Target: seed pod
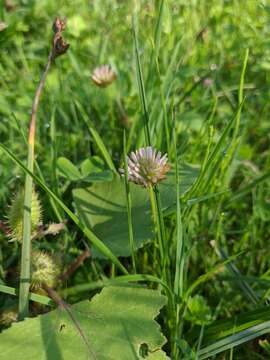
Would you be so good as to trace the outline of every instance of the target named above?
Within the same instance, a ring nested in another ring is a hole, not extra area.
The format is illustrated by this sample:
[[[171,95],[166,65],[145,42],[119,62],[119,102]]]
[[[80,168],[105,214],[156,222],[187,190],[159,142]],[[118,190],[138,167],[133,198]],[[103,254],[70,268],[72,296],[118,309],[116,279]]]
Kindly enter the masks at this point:
[[[60,268],[58,263],[54,260],[52,256],[47,253],[43,251],[34,251],[31,256],[31,289],[36,289],[41,288],[44,283],[48,286],[52,288],[56,286],[60,273]]]
[[[23,219],[24,197],[24,191],[19,191],[13,200],[8,212],[8,223],[10,230],[10,236],[12,241],[19,241],[21,244],[23,237]],[[31,207],[31,231],[33,235],[35,233],[42,222],[42,211],[40,202],[37,194],[34,190],[32,194]]]

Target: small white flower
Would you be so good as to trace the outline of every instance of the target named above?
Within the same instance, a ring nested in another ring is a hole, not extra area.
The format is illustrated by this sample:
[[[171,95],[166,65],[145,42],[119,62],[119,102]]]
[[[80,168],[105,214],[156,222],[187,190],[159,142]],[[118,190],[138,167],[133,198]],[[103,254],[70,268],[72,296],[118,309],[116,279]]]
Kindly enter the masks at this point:
[[[94,83],[99,86],[102,87],[106,87],[112,83],[116,78],[116,74],[111,68],[109,65],[103,65],[101,66],[96,68],[93,73],[91,77]]]
[[[139,149],[131,153],[129,157],[127,157],[128,169],[128,180],[137,184],[147,187],[154,185],[165,178],[165,174],[170,170],[170,166],[167,162],[167,154],[162,155],[160,151],[157,151],[150,146]],[[124,170],[120,169],[120,173],[124,174]]]

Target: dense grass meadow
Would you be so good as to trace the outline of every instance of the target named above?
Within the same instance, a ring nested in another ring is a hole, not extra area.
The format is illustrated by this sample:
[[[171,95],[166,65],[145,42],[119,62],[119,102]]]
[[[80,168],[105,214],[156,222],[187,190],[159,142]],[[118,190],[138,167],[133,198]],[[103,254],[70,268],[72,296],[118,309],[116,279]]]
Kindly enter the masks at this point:
[[[0,0],[0,355],[0,360],[67,360],[71,359],[118,360],[200,360],[204,359],[233,360],[270,359],[270,226],[270,123],[269,119],[270,21],[270,3],[266,0],[94,0],[90,1],[76,0]]]

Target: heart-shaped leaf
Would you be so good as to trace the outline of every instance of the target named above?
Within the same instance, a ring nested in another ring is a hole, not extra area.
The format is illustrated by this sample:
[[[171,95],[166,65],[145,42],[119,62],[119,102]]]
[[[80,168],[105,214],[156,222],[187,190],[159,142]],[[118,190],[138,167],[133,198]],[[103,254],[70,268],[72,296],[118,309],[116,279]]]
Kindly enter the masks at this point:
[[[80,188],[73,190],[73,196],[75,207],[81,220],[97,234],[112,251],[116,256],[129,256],[130,252],[128,232],[128,223],[126,205],[126,198],[124,182],[122,178],[115,177],[113,181],[96,183],[89,187],[85,188]],[[130,187],[132,206],[132,216],[135,246],[137,249],[141,247],[153,237],[153,230],[151,213],[148,193],[147,189],[135,184],[130,183]],[[159,185],[161,196],[163,210],[175,204],[176,198],[174,174],[172,172],[166,180]],[[181,194],[185,193],[193,183],[198,174],[198,168],[185,165],[181,168],[180,175],[180,180]],[[93,249],[93,255],[97,257],[102,257],[100,254]]]

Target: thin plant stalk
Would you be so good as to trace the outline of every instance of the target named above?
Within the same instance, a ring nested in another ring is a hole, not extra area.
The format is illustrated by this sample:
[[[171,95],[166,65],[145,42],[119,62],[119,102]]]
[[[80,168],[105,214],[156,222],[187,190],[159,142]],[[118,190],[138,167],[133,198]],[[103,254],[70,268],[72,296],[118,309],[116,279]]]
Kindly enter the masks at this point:
[[[161,272],[163,272],[164,264],[164,246],[161,228],[160,223],[160,219],[158,213],[158,208],[155,194],[154,190],[152,186],[151,185],[148,189],[153,219],[154,225],[156,231],[156,235],[158,240],[158,246],[160,255],[161,267]]]
[[[136,275],[136,256],[134,238],[133,231],[132,216],[131,197],[130,190],[130,186],[128,180],[128,173],[127,154],[126,133],[124,129],[123,137],[124,163],[125,177],[124,175],[125,181],[126,199],[127,207],[128,227],[129,238],[129,242],[132,260],[133,270]]]
[[[19,303],[19,318],[22,319],[28,315],[29,309],[29,298],[30,276],[30,267],[31,245],[31,206],[33,187],[33,178],[27,173],[25,183],[24,207],[23,216],[23,237],[21,257],[20,282]],[[36,118],[40,97],[45,84],[45,81],[51,65],[53,57],[53,50],[51,50],[48,59],[45,69],[43,73],[35,95],[32,107],[31,117],[28,140],[28,154],[27,167],[30,172],[33,172],[34,164],[35,131],[36,127]]]
[[[32,107],[28,139],[28,151],[27,170],[30,172],[26,174],[24,199],[23,220],[23,237],[21,257],[20,282],[19,301],[19,319],[22,319],[28,315],[29,311],[29,298],[30,276],[31,237],[31,206],[33,187],[33,180],[29,173],[33,173],[34,165],[35,129],[36,131],[36,117],[41,94],[45,84],[45,81],[52,63],[56,57],[66,52],[69,46],[63,39],[61,34],[65,27],[65,21],[63,21],[59,18],[56,18],[53,27],[54,34],[52,46],[48,58],[48,60],[36,91]]]
[[[155,56],[156,67],[159,81],[159,88],[161,100],[162,108],[163,112],[164,124],[165,134],[167,151],[169,159],[171,159],[171,157],[170,152],[171,154],[170,147],[170,137],[167,112],[166,106],[166,102],[164,94],[164,90],[163,88],[161,76],[157,54]]]
[[[176,194],[176,251],[175,268],[174,289],[174,293],[180,300],[183,296],[183,291],[184,285],[183,287],[184,277],[184,266],[185,262],[184,253],[184,239],[183,234],[182,215],[181,211],[180,190],[179,177],[178,160],[176,140],[176,135],[174,131],[174,140],[175,166],[175,172]],[[176,305],[175,326],[175,337],[179,336],[180,306],[179,302],[177,301]],[[175,343],[173,348],[176,359],[178,355],[178,349]]]
[[[178,165],[178,159],[176,149],[176,141],[174,136],[175,152],[175,162],[176,166],[175,170],[176,186],[176,204],[177,208],[176,215],[176,255],[175,272],[174,287],[174,291],[176,295],[182,297],[183,295],[183,283],[184,253],[184,243],[183,230],[182,219],[181,208],[180,195]]]

